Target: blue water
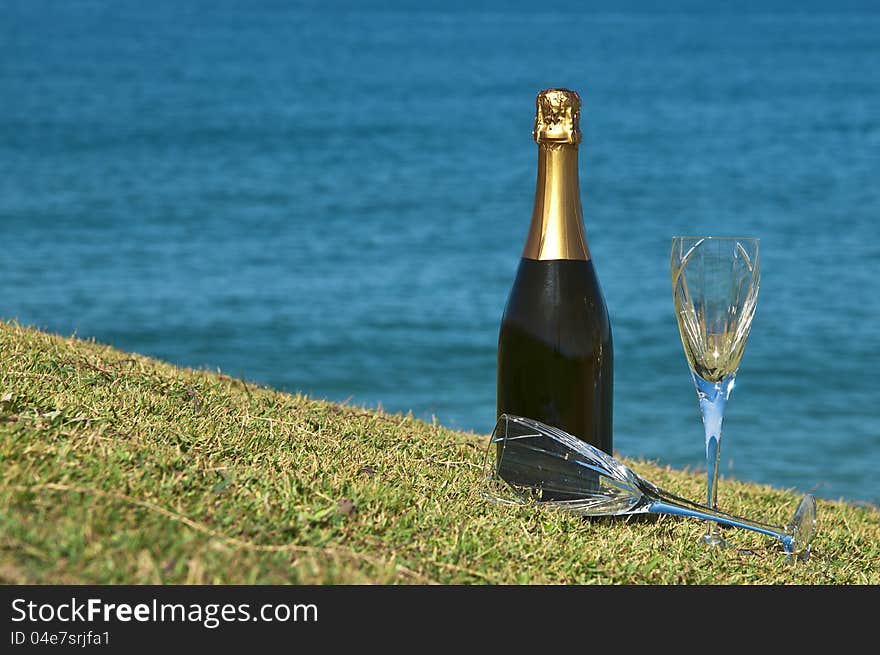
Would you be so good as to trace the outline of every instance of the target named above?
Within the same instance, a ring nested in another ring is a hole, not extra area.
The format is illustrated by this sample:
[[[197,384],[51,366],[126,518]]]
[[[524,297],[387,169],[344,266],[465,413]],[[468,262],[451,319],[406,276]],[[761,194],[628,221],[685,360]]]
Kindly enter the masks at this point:
[[[575,87],[583,96],[582,193],[588,239],[612,319],[615,353],[615,446],[619,454],[702,470],[704,447],[698,407],[674,321],[668,263],[671,234],[705,233],[761,236],[763,278],[756,318],[725,420],[721,475],[855,501],[880,502],[876,473],[880,465],[880,292],[880,14],[845,4],[775,3],[772,13],[709,13],[697,2],[657,14],[632,2],[624,12],[585,9],[564,13],[478,2],[479,9],[420,10],[322,9],[321,3],[5,2],[0,26],[0,317],[196,367],[215,369],[282,389],[399,412],[484,434],[494,420],[496,333],[527,229],[534,189],[536,150],[530,136],[535,92],[550,85]]]

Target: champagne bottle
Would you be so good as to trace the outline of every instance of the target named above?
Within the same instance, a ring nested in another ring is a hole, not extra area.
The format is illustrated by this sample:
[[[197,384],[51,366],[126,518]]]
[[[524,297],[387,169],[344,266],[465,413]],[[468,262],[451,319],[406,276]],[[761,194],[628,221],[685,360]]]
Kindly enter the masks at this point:
[[[497,369],[497,415],[511,413],[553,425],[612,455],[613,354],[611,329],[607,308],[589,252],[583,221],[578,175],[578,159],[580,99],[576,92],[565,89],[549,89],[538,93],[533,136],[538,145],[538,169],[534,208],[525,245],[500,326]]]

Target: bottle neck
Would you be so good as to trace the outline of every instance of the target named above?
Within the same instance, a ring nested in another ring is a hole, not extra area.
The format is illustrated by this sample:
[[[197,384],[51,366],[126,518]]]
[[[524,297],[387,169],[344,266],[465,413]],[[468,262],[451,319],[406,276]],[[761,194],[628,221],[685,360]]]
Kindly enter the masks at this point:
[[[534,208],[529,232],[523,252],[523,258],[538,260],[589,260],[590,256],[586,241],[580,197],[578,171],[578,144],[562,144],[538,143],[538,169]]]

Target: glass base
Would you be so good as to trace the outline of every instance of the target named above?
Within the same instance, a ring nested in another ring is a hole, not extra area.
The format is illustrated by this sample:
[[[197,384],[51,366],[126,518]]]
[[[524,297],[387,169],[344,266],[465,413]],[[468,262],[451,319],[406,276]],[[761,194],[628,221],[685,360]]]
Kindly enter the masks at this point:
[[[707,545],[724,549],[724,548],[728,548],[731,546],[723,538],[720,534],[713,534],[708,532],[701,537],[701,541]]]

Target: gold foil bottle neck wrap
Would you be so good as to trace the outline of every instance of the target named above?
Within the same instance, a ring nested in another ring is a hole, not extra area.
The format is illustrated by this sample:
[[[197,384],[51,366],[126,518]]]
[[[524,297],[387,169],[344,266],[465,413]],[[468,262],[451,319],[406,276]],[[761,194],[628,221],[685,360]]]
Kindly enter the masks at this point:
[[[559,88],[542,90],[536,97],[536,112],[533,138],[538,143],[557,143],[578,144],[581,140],[581,133],[579,125],[581,102],[579,95],[575,91]]]

